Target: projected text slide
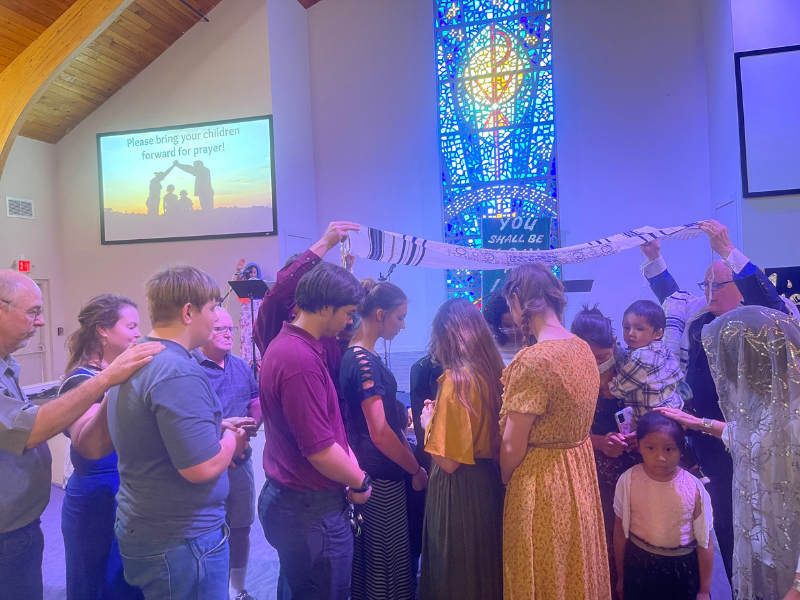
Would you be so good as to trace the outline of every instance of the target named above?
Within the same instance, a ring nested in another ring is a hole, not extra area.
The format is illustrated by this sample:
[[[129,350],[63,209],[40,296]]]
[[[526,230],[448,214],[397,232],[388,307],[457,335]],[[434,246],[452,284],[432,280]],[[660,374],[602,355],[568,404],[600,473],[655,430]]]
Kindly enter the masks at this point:
[[[272,122],[270,116],[139,131],[98,134],[103,244],[275,234],[274,165],[272,153]]]

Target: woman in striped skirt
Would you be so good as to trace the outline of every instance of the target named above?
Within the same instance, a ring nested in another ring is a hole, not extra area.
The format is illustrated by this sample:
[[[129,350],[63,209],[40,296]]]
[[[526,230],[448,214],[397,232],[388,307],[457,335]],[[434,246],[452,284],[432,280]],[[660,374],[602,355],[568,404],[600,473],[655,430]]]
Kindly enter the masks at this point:
[[[361,467],[372,479],[372,492],[369,500],[358,508],[360,526],[355,538],[351,594],[352,600],[411,600],[413,593],[405,484],[405,478],[411,476],[414,489],[423,489],[427,484],[427,473],[418,463],[403,434],[408,422],[406,409],[397,399],[397,381],[375,352],[375,345],[379,337],[390,341],[405,327],[404,321],[407,311],[407,298],[400,288],[388,282],[376,283],[368,278],[362,282],[368,294],[359,309],[362,324],[343,357],[340,378],[344,399],[342,411],[349,442]]]

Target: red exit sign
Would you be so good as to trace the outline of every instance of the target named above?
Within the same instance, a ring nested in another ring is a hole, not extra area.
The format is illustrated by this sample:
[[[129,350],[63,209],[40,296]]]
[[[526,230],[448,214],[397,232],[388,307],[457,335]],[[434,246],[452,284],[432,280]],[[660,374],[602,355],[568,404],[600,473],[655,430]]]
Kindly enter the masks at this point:
[[[31,272],[31,261],[27,260],[19,260],[18,263],[18,272],[23,273],[27,273]]]

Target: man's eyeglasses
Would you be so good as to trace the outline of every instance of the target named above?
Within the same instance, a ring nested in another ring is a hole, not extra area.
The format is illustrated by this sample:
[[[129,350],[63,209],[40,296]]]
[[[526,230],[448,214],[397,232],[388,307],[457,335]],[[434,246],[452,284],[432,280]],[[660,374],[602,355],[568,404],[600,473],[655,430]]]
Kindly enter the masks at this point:
[[[224,334],[225,332],[229,332],[233,335],[240,329],[236,326],[222,326],[220,327],[214,327],[213,329],[214,333],[219,334]]]
[[[707,282],[699,282],[698,285],[701,290],[705,292],[710,286],[712,292],[716,292],[723,286],[727,284],[733,283],[733,280],[722,282],[715,282],[711,283]]]
[[[355,310],[347,312],[346,313],[349,319],[354,321],[357,317],[357,309],[355,309]]]
[[[38,307],[33,307],[24,312],[29,319],[34,320],[43,315],[44,309],[40,306],[36,306]],[[19,308],[18,305],[10,301],[0,298],[0,302],[1,301],[11,306]]]

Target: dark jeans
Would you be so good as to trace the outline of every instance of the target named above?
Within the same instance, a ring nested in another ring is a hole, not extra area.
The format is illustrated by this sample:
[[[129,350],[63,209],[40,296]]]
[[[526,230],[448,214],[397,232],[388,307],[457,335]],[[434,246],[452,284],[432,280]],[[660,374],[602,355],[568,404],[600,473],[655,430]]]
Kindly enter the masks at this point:
[[[353,536],[348,517],[348,509],[343,489],[308,492],[299,492],[280,487],[268,478],[259,496],[258,513],[268,543],[277,550],[280,561],[280,576],[278,590],[278,600],[346,600],[349,596],[353,554]]]
[[[732,559],[734,544],[733,509],[733,469],[732,460],[722,441],[714,437],[691,430],[688,434],[689,442],[704,475],[710,479],[710,483],[706,487],[712,503],[714,522],[714,527],[718,542],[720,552],[728,579],[732,579]]]
[[[62,507],[61,527],[64,540],[67,590],[67,600],[139,600],[143,597],[140,590],[129,585],[124,578],[122,561],[114,531],[116,509],[115,494],[118,488],[119,477],[116,473],[81,476],[74,472],[68,483]]]
[[[5,533],[0,533],[0,600],[41,600],[43,596],[42,565],[44,541],[39,518],[33,522],[21,528]]]

